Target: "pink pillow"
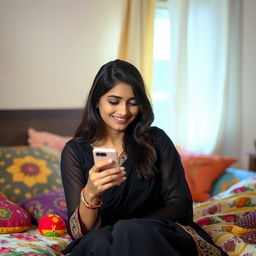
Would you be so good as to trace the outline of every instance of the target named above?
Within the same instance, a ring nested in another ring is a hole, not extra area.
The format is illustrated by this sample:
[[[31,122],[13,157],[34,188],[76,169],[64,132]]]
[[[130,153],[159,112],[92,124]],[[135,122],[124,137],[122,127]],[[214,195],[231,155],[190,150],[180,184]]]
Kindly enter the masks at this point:
[[[62,151],[62,150],[64,147],[67,141],[68,141],[73,138],[71,137],[66,137],[55,134],[48,132],[42,131],[38,131],[32,128],[29,128],[28,131],[28,143],[30,146],[37,147],[47,147],[51,149],[56,150],[60,155]]]
[[[9,201],[3,197],[0,197],[0,233],[3,234],[19,232],[22,232],[28,230],[31,224],[30,219],[30,215],[27,213],[28,212],[16,204],[10,201]]]

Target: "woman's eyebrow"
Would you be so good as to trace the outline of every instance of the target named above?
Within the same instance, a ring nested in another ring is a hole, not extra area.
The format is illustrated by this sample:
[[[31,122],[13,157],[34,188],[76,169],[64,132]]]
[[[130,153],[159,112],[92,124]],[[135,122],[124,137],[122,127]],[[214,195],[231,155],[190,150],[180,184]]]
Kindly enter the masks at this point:
[[[106,97],[111,98],[122,99],[122,97],[115,95],[110,95]],[[132,97],[127,100],[136,100],[136,98],[134,97]]]
[[[121,99],[122,97],[114,95],[110,95],[106,97],[110,98],[114,98]]]

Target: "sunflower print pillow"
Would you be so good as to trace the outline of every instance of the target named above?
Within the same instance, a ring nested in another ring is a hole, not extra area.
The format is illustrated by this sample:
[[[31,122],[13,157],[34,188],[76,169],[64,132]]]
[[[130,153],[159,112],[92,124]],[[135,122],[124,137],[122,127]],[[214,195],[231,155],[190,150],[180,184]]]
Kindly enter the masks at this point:
[[[0,147],[0,195],[4,195],[12,202],[20,203],[21,200],[30,198],[38,194],[54,189],[62,187],[60,172],[60,164],[58,155],[44,148],[38,148],[27,146],[20,146],[18,147]]]

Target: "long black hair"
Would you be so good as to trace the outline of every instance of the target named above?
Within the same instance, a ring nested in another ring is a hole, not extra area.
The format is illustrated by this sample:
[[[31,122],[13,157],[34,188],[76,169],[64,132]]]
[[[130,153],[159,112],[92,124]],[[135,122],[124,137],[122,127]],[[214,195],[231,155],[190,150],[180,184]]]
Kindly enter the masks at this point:
[[[137,68],[128,62],[116,59],[118,60],[111,61],[102,66],[96,75],[89,93],[81,122],[75,133],[75,139],[81,142],[86,142],[91,144],[106,137],[106,129],[105,124],[100,115],[97,106],[101,97],[115,86],[117,83],[122,82],[129,84],[131,86],[139,108],[139,112],[135,120],[129,125],[125,131],[123,147],[134,169],[137,170],[138,174],[145,179],[152,179],[155,175],[156,171],[155,169],[156,153],[149,133],[150,127],[154,119],[154,116],[151,104],[147,96],[143,79]]]

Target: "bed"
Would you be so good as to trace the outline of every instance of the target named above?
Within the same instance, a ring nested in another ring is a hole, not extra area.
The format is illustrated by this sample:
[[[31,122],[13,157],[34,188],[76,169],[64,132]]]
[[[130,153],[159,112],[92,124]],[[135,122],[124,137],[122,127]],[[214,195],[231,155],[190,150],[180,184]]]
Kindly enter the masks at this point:
[[[59,255],[61,250],[67,246],[71,240],[67,233],[59,237],[48,237],[41,234],[38,229],[38,223],[43,216],[50,214],[57,214],[67,223],[65,201],[60,176],[59,164],[61,151],[66,142],[71,138],[81,118],[82,109],[45,109],[43,110],[0,110],[0,117],[0,224],[0,255],[21,255],[32,256],[41,255]],[[208,232],[216,244],[220,246],[230,255],[236,255],[249,256],[256,255],[256,173],[246,170],[241,170],[231,167],[237,160],[229,157],[191,153],[177,146],[184,166],[186,176],[194,201],[194,221]]]

